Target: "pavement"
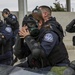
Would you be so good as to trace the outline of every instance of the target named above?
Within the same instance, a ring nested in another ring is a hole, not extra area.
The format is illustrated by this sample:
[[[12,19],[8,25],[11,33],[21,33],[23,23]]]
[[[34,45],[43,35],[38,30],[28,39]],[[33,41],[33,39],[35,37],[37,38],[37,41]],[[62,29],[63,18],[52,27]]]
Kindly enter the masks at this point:
[[[70,61],[71,61],[75,60],[75,50],[68,50],[69,57]]]

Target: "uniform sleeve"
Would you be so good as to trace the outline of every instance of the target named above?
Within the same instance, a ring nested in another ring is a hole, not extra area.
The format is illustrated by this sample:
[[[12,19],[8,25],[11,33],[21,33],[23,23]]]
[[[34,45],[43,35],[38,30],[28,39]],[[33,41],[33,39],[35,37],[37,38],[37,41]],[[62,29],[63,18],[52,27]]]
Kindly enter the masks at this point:
[[[40,45],[30,36],[26,36],[25,39],[26,43],[28,46],[32,55],[32,57],[37,58],[40,56],[41,50]]]
[[[7,40],[11,38],[12,38],[13,33],[11,28],[10,27],[6,27],[3,31],[2,29],[2,34],[3,34],[6,40]]]
[[[47,55],[49,55],[52,50],[55,46],[55,44],[56,46],[59,42],[57,34],[53,33],[49,33],[45,34],[45,36],[43,38],[42,43],[41,41],[41,46],[46,54]]]

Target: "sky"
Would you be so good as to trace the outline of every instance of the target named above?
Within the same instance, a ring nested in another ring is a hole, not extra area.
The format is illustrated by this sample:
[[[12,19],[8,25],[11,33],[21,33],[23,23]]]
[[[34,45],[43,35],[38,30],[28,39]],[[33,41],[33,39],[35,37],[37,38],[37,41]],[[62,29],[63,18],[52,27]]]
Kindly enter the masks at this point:
[[[27,0],[28,6],[28,11],[31,11],[37,6],[43,5],[54,6],[53,3],[56,1],[54,0]],[[18,0],[0,0],[0,11],[1,11],[5,8],[7,8],[11,10],[12,11],[18,11]],[[75,0],[71,0],[71,10],[74,11],[75,11]],[[58,0],[60,3],[64,5],[65,8],[66,5],[66,0]]]

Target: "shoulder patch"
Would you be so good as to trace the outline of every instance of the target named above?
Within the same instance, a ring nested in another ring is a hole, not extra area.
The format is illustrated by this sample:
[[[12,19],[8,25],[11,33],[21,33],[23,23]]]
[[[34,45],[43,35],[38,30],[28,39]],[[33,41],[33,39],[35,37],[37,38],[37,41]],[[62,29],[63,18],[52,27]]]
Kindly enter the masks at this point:
[[[10,33],[12,30],[10,27],[6,27],[5,30]]]
[[[44,40],[44,41],[51,42],[53,42],[53,35],[51,33],[47,33],[46,35],[45,33]]]
[[[13,14],[12,18],[16,18]]]

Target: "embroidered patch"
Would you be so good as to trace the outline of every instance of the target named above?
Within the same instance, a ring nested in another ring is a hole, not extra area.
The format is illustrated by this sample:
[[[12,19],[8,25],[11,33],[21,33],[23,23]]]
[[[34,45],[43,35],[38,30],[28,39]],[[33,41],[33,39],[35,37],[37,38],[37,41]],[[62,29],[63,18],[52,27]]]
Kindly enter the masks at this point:
[[[13,30],[9,27],[7,27],[4,29],[8,32],[11,32]]]
[[[51,33],[47,33],[44,37],[44,40],[48,42],[53,42],[53,35]]]
[[[14,16],[12,16],[12,18],[17,18]]]

